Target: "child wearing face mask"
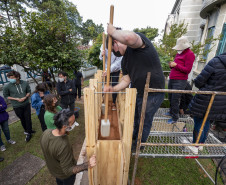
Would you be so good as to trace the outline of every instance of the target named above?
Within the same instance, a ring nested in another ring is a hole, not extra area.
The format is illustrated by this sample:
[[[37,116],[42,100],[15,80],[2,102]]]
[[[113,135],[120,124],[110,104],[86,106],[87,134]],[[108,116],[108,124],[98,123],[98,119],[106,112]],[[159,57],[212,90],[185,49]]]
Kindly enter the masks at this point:
[[[168,89],[184,90],[186,88],[188,76],[192,68],[195,57],[194,53],[190,50],[190,46],[191,46],[188,40],[184,35],[177,40],[176,46],[172,49],[177,50],[177,54],[175,57],[174,61],[169,63],[171,70],[169,77],[170,78],[168,86]],[[168,124],[171,124],[176,123],[179,117],[179,104],[181,96],[181,94],[171,93],[173,94],[169,94],[170,107],[170,111],[164,115],[171,118],[168,120]]]

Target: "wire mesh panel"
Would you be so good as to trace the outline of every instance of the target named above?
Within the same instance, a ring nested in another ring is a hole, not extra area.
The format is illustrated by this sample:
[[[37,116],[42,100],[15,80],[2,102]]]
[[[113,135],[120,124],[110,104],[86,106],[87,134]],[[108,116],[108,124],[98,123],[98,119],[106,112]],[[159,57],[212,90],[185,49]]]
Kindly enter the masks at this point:
[[[167,122],[170,117],[166,117],[165,114],[170,111],[169,110],[168,108],[159,108],[154,117],[153,124],[152,122],[152,127],[151,131],[168,132],[183,132],[184,128],[186,128],[186,131],[189,132],[193,132],[194,122],[192,118],[188,115],[187,114],[183,115],[180,115],[178,120],[177,123],[173,124],[168,124]]]
[[[158,145],[156,146],[143,146],[139,155],[141,157],[168,157],[181,158],[185,157],[213,158],[217,158],[222,157],[226,155],[226,147],[222,146],[198,146],[200,147],[193,146],[157,146],[162,144],[188,144],[193,142],[193,132],[194,122],[192,118],[188,115],[181,115],[176,124],[168,124],[167,121],[169,118],[163,116],[169,109],[160,108],[155,115],[150,133],[148,139],[145,143],[156,144]],[[205,143],[206,144],[222,144],[214,135],[210,133]]]
[[[217,158],[222,157],[226,155],[226,147],[218,146],[206,146],[202,147],[188,146],[144,146],[144,147],[140,152],[139,156],[142,157],[172,157],[179,158],[186,157]],[[168,133],[162,132],[151,132],[147,141],[147,143],[162,144],[168,143],[175,144],[185,144],[192,143],[192,139],[193,137],[192,133],[186,132]],[[209,134],[207,140],[206,139],[206,144],[218,144],[222,143],[212,134]]]

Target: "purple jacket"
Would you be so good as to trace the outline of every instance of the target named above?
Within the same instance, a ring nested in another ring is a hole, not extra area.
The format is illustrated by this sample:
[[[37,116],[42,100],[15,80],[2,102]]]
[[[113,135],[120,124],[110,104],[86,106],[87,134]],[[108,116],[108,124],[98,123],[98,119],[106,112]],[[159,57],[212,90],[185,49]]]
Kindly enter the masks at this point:
[[[7,105],[3,97],[0,96],[0,123],[4,121],[8,120],[9,116],[7,112],[6,113]]]

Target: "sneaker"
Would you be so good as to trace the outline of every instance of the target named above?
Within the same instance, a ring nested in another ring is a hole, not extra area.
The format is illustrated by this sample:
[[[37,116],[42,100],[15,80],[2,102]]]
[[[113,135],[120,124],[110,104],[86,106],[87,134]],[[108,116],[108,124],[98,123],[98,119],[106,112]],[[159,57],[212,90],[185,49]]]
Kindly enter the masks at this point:
[[[11,140],[6,141],[11,144],[16,144],[16,142],[10,139]]]
[[[177,122],[177,120],[175,121],[172,119],[170,119],[166,122],[169,124],[173,124]]]
[[[6,151],[6,149],[4,145],[3,144],[0,148],[0,150],[3,151],[1,152]]]
[[[194,146],[188,146],[188,147],[194,154],[198,154],[198,147]]]
[[[116,110],[116,106],[114,104],[112,107],[113,112],[114,111]]]
[[[30,134],[28,132],[24,131],[24,134],[26,135]],[[32,134],[37,132],[33,130],[31,132]]]
[[[199,146],[198,149],[199,151],[203,151],[203,146]]]
[[[162,116],[170,118],[172,117],[170,113],[171,112],[167,112]]]
[[[29,142],[32,136],[31,134],[27,134],[25,140],[27,142]]]

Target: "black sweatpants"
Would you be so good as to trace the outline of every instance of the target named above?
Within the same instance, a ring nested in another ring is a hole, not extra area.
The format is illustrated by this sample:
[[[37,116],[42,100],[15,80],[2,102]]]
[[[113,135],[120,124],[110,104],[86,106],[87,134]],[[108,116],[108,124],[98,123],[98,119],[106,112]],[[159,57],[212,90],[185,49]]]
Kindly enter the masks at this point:
[[[30,134],[31,134],[32,128],[31,114],[31,110],[30,103],[22,107],[14,108],[15,113],[20,120],[25,132],[29,133]]]
[[[44,120],[45,108],[43,104],[40,110],[40,112],[38,116],[41,126],[43,133],[47,128],[47,127]]]
[[[77,97],[78,94],[78,98],[81,98],[81,84],[79,85],[75,85],[75,100]]]

